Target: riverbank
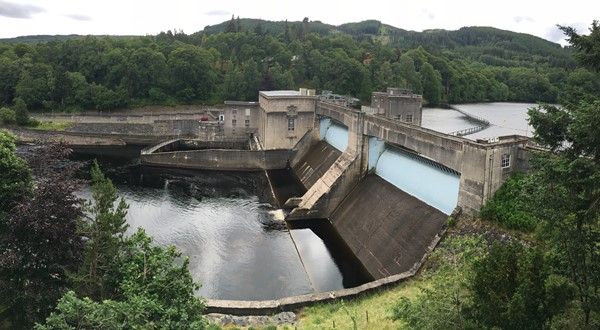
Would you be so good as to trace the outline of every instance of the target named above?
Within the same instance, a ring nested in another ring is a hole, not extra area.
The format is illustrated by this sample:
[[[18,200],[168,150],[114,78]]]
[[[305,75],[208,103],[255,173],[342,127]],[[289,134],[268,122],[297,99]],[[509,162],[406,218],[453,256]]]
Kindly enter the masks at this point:
[[[373,330],[403,329],[401,322],[392,320],[392,309],[401,298],[414,299],[422,292],[422,288],[431,288],[437,279],[436,272],[427,272],[436,266],[430,261],[426,261],[424,265],[415,276],[403,282],[362,295],[354,299],[330,303],[324,303],[300,309],[295,312],[296,317],[295,321],[286,323],[270,322],[266,319],[261,322],[250,324],[252,317],[248,316],[233,316],[209,319],[226,329],[277,329],[281,330],[298,329],[316,330],[323,329],[350,329]],[[460,219],[454,226],[449,229],[440,243],[441,247],[447,241],[455,238],[477,236],[484,237],[483,243],[489,246],[495,241],[529,240],[530,238],[520,233],[506,230],[486,221]],[[219,322],[226,319],[226,324]]]

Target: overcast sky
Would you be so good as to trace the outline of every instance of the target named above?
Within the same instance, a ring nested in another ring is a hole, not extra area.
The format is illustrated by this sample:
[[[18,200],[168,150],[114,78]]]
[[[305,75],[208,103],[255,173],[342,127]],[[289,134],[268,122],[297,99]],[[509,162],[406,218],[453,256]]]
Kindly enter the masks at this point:
[[[0,0],[0,39],[26,35],[56,34],[131,35],[154,35],[167,30],[181,30],[189,34],[202,30],[205,26],[217,24],[229,19],[233,16],[243,18],[257,18],[275,21],[300,21],[306,16],[311,21],[317,20],[335,25],[372,19],[403,29],[418,31],[438,28],[453,30],[466,26],[490,26],[502,29],[532,34],[546,39],[564,44],[563,33],[556,28],[557,24],[576,27],[579,33],[586,34],[593,20],[600,20],[600,0],[545,1],[517,0],[490,1],[480,0],[417,0],[409,1],[395,0],[345,1],[311,0],[290,1],[286,0],[171,0],[165,1],[143,0]]]

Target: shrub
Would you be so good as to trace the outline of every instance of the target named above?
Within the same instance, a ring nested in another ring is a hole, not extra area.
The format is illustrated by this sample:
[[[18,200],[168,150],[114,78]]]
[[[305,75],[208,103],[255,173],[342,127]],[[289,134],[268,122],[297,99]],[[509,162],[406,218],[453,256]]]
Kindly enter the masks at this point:
[[[480,216],[484,219],[494,221],[506,228],[527,231],[532,231],[536,225],[536,220],[534,216],[527,211],[526,204],[526,183],[527,177],[521,173],[515,173],[497,190],[493,197],[486,202],[481,210]]]
[[[15,111],[9,108],[1,108],[0,111],[0,122],[2,122],[4,124],[14,124],[15,122]]]

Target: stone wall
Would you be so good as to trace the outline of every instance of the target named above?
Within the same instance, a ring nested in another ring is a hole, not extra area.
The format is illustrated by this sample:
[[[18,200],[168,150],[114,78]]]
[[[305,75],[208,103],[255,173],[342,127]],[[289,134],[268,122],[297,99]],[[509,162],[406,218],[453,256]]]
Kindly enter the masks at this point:
[[[39,141],[64,141],[68,144],[73,145],[150,145],[166,139],[168,137],[162,136],[150,135],[132,134],[91,133],[81,132],[33,130],[13,127],[9,128],[4,128],[16,135],[19,142],[32,143]]]

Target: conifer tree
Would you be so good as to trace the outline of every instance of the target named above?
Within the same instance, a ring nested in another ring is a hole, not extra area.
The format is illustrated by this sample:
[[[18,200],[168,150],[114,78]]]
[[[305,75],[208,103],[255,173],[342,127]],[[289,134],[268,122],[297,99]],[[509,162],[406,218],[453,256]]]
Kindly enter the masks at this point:
[[[80,223],[80,233],[87,238],[83,264],[77,275],[73,276],[77,292],[82,296],[86,296],[98,301],[111,298],[115,289],[112,277],[115,271],[115,259],[118,253],[123,247],[127,227],[126,218],[128,206],[121,196],[120,200],[113,183],[100,170],[98,163],[94,160],[91,171],[92,183],[92,201],[86,204],[85,210],[89,216]]]

